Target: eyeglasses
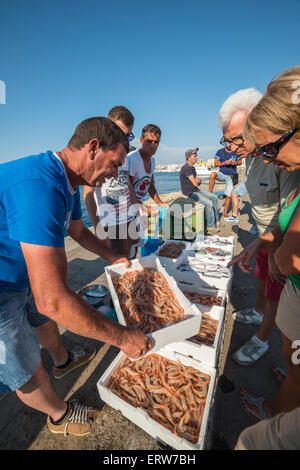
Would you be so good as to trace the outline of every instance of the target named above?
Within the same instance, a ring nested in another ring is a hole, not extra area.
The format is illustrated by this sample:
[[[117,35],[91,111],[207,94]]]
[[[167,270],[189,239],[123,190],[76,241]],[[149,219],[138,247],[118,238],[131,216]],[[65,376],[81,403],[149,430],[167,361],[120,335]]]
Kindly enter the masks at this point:
[[[228,148],[233,144],[237,146],[242,146],[244,143],[244,138],[239,136],[234,138],[231,140],[227,139],[223,136],[221,140],[220,139],[220,144],[227,148]]]
[[[297,132],[298,129],[299,128],[295,127],[286,133],[279,139],[275,142],[264,145],[257,149],[258,153],[265,158],[274,159],[278,154],[281,147]]]
[[[130,142],[135,138],[135,137],[133,133],[131,131],[131,133],[126,135],[129,143]]]
[[[157,140],[145,139],[144,142],[151,143],[155,145],[159,145],[159,142],[161,141]]]

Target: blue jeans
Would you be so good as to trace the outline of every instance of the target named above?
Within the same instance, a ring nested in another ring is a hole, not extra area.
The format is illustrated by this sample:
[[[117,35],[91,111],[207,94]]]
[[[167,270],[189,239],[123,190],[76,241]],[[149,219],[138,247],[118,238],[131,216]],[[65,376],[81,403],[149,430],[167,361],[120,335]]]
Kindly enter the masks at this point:
[[[208,227],[212,228],[216,226],[216,222],[218,219],[218,196],[210,192],[201,190],[201,191],[191,193],[189,196],[192,199],[199,202],[205,206],[205,212],[207,224]]]
[[[0,292],[0,393],[6,393],[17,390],[31,378],[36,370],[40,360],[40,345],[34,328],[47,322],[50,319],[39,313],[36,308],[33,296],[29,287],[18,291],[8,291]]]
[[[217,173],[217,179],[225,182],[225,188],[224,193],[227,197],[231,197],[231,193],[233,189],[233,184],[231,176],[229,175],[224,174],[220,171],[218,172]]]

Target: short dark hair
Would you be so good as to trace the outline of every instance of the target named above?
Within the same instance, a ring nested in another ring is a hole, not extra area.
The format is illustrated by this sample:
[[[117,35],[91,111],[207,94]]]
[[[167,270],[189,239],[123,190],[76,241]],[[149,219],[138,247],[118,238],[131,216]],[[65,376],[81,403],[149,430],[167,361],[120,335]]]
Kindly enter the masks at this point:
[[[88,143],[94,138],[98,140],[103,150],[103,151],[114,150],[119,144],[123,144],[128,154],[129,150],[129,146],[128,139],[122,130],[111,120],[105,117],[93,117],[85,120],[78,124],[73,135],[68,144],[69,147],[79,149]]]
[[[152,124],[147,124],[142,130],[142,137],[144,138],[146,133],[150,133],[161,136],[161,132],[160,128],[156,125]]]
[[[110,110],[108,114],[108,118],[115,122],[119,120],[123,123],[128,127],[133,126],[134,122],[134,117],[132,114],[126,107],[122,106],[115,106]]]

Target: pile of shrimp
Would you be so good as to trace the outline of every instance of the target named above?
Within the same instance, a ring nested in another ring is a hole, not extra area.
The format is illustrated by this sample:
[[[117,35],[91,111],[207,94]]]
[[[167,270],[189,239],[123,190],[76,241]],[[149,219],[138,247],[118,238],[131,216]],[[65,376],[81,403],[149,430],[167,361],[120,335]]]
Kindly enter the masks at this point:
[[[168,325],[182,321],[185,317],[184,310],[180,305],[174,293],[170,288],[166,279],[161,273],[154,269],[150,268],[145,268],[142,270],[137,270],[129,271],[122,275],[118,275],[112,279],[113,284],[118,297],[121,309],[127,326],[133,327],[137,327],[146,334],[160,329]]]
[[[180,243],[174,242],[170,242],[161,247],[158,253],[158,256],[166,257],[171,258],[178,258],[179,256],[185,248],[185,243],[183,242],[178,242]]]
[[[218,325],[218,321],[212,318],[208,315],[204,313],[202,313],[201,327],[199,333],[196,335],[188,339],[188,340],[197,344],[204,344],[208,346],[212,346],[214,343],[217,329]]]
[[[184,290],[184,295],[193,303],[199,304],[207,306],[211,306],[215,305],[220,306],[222,302],[222,297],[218,297],[206,295],[202,295],[185,291]]]
[[[143,410],[154,420],[168,429],[177,436],[182,437],[193,443],[197,443],[205,405],[210,380],[210,376],[190,366],[183,366],[180,361],[175,362],[156,354],[152,354],[135,361],[131,361],[127,358],[111,377],[109,385],[111,391],[130,404]]]

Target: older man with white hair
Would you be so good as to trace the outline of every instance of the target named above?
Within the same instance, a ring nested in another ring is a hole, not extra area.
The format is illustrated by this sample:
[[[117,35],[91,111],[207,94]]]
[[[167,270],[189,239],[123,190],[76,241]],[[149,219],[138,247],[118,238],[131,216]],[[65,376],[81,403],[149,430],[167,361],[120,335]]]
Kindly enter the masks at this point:
[[[262,94],[257,90],[253,88],[241,90],[234,94],[224,103],[219,112],[218,118],[220,127],[223,129],[223,137],[220,143],[229,151],[234,151],[233,148],[237,148],[236,155],[242,159],[246,158],[246,176],[249,169],[252,157],[251,153],[252,149],[251,145],[244,141],[241,129],[245,121],[245,115],[247,116],[262,97]],[[244,181],[234,189],[231,194],[232,204],[232,216],[227,219],[230,222],[238,223],[238,217],[239,199],[248,193],[246,186],[246,181]]]
[[[261,99],[262,95],[259,91],[253,88],[249,88],[237,92],[229,97],[222,106],[219,113],[219,123],[223,131],[221,142],[228,150],[233,151],[241,158],[246,158],[247,176],[245,181],[235,189],[235,195],[242,196],[248,192],[250,197],[252,213],[258,229],[261,235],[275,227],[283,203],[288,195],[299,183],[299,175],[289,174],[272,165],[265,165],[261,156],[256,155],[254,146],[244,139],[243,132],[247,117],[251,111]],[[264,249],[259,252],[256,258],[255,276],[258,280],[257,298],[255,308],[251,307],[234,313],[234,318],[243,323],[260,325],[259,331],[247,343],[240,347],[233,356],[236,362],[241,365],[248,365],[252,364],[268,351],[269,347],[268,339],[275,326],[275,317],[279,299],[285,280],[274,260],[273,251]],[[237,205],[233,207],[233,216],[237,216],[238,198],[232,198]]]

